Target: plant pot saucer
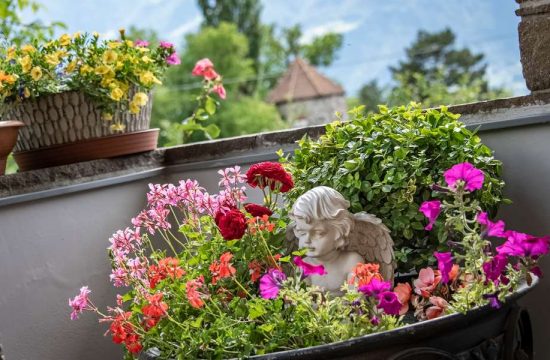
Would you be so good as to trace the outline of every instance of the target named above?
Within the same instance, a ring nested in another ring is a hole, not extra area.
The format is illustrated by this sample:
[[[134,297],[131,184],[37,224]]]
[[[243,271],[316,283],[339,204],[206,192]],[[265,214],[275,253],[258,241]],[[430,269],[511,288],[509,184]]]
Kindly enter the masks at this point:
[[[100,159],[109,158],[154,150],[156,149],[159,132],[159,129],[145,130],[90,139],[67,144],[59,145],[28,151],[16,152],[13,155],[19,167],[20,171],[25,171]]]

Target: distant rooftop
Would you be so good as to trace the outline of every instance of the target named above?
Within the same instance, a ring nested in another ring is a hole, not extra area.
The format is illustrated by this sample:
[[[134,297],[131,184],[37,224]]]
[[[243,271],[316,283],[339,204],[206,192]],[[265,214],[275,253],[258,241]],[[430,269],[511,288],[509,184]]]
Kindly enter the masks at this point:
[[[344,88],[326,77],[320,74],[317,70],[302,59],[296,58],[289,66],[285,73],[279,80],[276,86],[268,95],[268,101],[272,103],[279,104],[289,102],[312,99],[330,96],[344,95]]]

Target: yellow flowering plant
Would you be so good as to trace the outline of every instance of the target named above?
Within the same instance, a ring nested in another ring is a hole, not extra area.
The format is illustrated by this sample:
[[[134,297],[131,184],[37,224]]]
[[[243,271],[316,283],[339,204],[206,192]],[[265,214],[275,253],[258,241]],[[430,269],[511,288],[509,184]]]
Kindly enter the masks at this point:
[[[88,34],[76,33],[72,35],[64,34],[57,39],[42,43],[35,42],[19,46],[5,46],[0,49],[0,100],[3,108],[26,99],[68,91],[82,91],[101,109],[103,120],[112,121],[111,130],[124,130],[119,118],[123,112],[138,114],[148,101],[150,92],[155,85],[161,84],[161,78],[168,65],[178,65],[180,61],[173,44],[161,41],[159,46],[155,48],[150,47],[147,41],[139,40],[134,42],[125,38],[124,30],[120,30],[120,40],[101,40],[98,33]]]

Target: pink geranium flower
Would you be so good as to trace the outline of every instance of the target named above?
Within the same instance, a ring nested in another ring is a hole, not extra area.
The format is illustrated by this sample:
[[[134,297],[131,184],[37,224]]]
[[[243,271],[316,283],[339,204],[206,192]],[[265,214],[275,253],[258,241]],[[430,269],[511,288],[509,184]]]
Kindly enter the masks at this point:
[[[505,227],[505,223],[501,220],[497,221],[496,223],[489,220],[487,212],[482,212],[477,215],[476,219],[478,223],[485,226],[488,236],[493,236],[502,238],[506,237]]]
[[[218,95],[222,100],[226,99],[226,91],[223,85],[221,84],[216,84],[212,89],[212,91]]]
[[[179,56],[174,52],[165,59],[166,63],[169,65],[179,65],[181,62]]]
[[[476,168],[471,164],[467,162],[457,164],[452,167],[444,172],[444,177],[446,181],[450,188],[455,189],[457,181],[462,180],[465,184],[465,190],[472,191],[481,189],[484,181],[484,173],[480,170]]]
[[[286,275],[281,271],[277,269],[271,269],[267,270],[269,271],[261,277],[260,282],[260,295],[265,299],[273,299],[277,297],[280,289],[284,280],[286,280]]]
[[[415,293],[424,297],[427,298],[431,296],[431,293],[439,283],[441,279],[440,275],[435,273],[433,269],[428,267],[420,270],[418,279],[414,280],[413,284],[415,287]]]
[[[446,252],[442,253],[438,252],[434,252],[434,256],[435,256],[438,262],[438,269],[440,270],[441,276],[441,281],[445,284],[449,282],[449,274],[453,268],[451,252]]]
[[[327,273],[323,265],[315,265],[305,262],[301,257],[297,256],[296,255],[293,259],[294,264],[298,266],[302,271],[304,276],[317,275],[322,276],[327,274]]]
[[[430,201],[426,201],[422,203],[419,209],[420,213],[421,212],[428,218],[429,222],[427,226],[426,225],[425,230],[429,230],[428,231],[432,229],[435,222],[441,211],[441,202],[438,200],[434,200]]]
[[[206,58],[197,61],[197,62],[193,70],[192,71],[192,75],[195,76],[202,76],[206,79],[209,80],[213,80],[219,77],[219,76],[214,70],[214,66],[210,59]]]
[[[88,296],[91,292],[86,285],[80,289],[80,293],[73,298],[75,299],[69,299],[69,306],[71,306],[73,310],[70,316],[71,320],[75,320],[78,319],[78,314],[85,310],[89,302]]]
[[[447,301],[440,297],[434,296],[433,296],[429,298],[430,304],[431,302],[433,306],[429,307],[426,311],[426,317],[429,319],[433,319],[438,317],[442,315],[445,311],[449,305]]]

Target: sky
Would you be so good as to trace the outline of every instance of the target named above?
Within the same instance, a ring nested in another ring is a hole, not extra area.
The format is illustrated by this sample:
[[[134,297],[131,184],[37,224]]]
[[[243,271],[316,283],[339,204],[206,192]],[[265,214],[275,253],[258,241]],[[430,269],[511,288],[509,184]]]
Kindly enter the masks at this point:
[[[519,53],[517,29],[519,19],[514,12],[518,5],[512,0],[359,0],[271,0],[263,2],[262,22],[274,23],[279,27],[287,27],[298,23],[302,25],[304,42],[328,32],[338,32],[344,35],[344,43],[334,64],[319,70],[344,86],[348,96],[354,96],[362,85],[375,78],[382,85],[392,82],[388,67],[405,58],[404,49],[415,40],[418,30],[439,31],[449,26],[457,36],[456,44],[459,48],[467,47],[476,52],[484,53],[490,86],[503,86],[511,90],[514,95],[528,94],[522,74]],[[134,25],[140,28],[151,28],[157,31],[161,37],[182,47],[185,33],[196,31],[201,23],[202,17],[195,0],[39,0],[45,7],[38,15],[44,22],[61,21],[67,25],[67,32],[84,31],[95,31],[116,38],[119,28]]]

